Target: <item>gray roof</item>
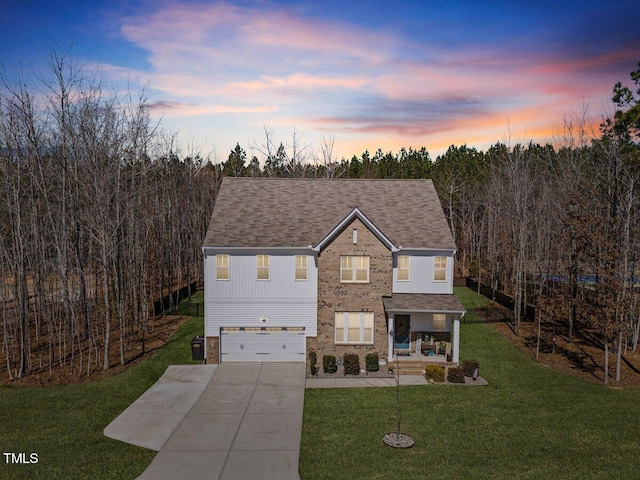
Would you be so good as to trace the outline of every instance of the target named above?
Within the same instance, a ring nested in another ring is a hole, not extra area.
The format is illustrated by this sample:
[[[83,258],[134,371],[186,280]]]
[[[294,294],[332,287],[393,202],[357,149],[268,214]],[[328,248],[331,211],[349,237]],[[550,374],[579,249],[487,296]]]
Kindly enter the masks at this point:
[[[407,311],[408,312],[464,312],[465,310],[457,296],[453,294],[394,294],[389,296],[383,296],[382,298],[385,310],[393,312]]]
[[[412,248],[455,249],[455,244],[432,181],[427,179],[417,180],[375,180],[363,179],[353,180],[301,179],[226,177],[222,183],[204,242],[204,247],[286,247],[303,248],[316,245],[326,236],[356,207],[397,247]]]

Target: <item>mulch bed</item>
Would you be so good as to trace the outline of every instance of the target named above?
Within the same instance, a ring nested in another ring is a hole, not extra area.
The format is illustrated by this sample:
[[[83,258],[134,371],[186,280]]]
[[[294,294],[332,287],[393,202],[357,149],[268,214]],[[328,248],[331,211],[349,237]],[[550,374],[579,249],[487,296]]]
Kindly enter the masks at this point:
[[[338,366],[336,373],[324,373],[321,365],[316,375],[312,376],[308,367],[307,370],[307,378],[344,378],[342,377],[350,378],[393,378],[394,375],[388,373],[386,366],[380,366],[380,370],[373,372],[368,372],[360,373],[360,375],[344,375],[344,366]]]

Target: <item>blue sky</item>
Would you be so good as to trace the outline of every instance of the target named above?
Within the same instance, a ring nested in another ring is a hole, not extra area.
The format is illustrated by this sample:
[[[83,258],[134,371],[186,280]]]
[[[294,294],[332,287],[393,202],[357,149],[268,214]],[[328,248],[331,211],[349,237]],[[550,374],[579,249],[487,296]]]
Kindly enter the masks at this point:
[[[372,1],[368,2],[320,1],[298,2],[276,1],[215,2],[211,1],[24,1],[2,2],[0,17],[0,61],[9,80],[41,68],[51,45],[57,45],[90,69],[99,64],[106,78],[120,89],[128,83],[149,84],[154,117],[162,119],[163,127],[177,132],[185,150],[193,148],[224,161],[237,141],[251,154],[251,145],[263,145],[265,127],[276,141],[291,145],[294,131],[301,145],[310,145],[307,153],[319,155],[321,139],[335,138],[335,155],[348,157],[378,148],[394,152],[403,147],[426,147],[434,158],[452,144],[485,148],[497,142],[557,141],[564,121],[587,116],[590,124],[597,125],[603,115],[612,113],[611,90],[616,81],[629,82],[629,74],[640,60],[640,8],[633,1],[537,1]]]

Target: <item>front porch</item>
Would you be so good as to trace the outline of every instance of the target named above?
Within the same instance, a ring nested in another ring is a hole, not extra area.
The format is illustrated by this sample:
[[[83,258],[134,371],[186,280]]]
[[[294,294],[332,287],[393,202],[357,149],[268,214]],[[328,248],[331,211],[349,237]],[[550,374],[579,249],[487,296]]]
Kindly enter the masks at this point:
[[[413,362],[419,365],[425,364],[459,364],[459,348],[460,318],[466,312],[455,295],[431,294],[395,294],[391,296],[382,296],[387,316],[388,342],[387,363],[392,364],[398,357],[398,362]]]

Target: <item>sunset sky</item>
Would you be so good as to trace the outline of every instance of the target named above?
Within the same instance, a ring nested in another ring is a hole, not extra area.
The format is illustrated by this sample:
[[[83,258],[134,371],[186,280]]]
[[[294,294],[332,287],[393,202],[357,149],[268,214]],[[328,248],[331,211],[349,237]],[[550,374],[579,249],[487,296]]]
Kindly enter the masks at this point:
[[[352,1],[253,1],[231,2],[199,1],[4,1],[0,2],[0,60],[6,79],[15,80],[40,70],[52,44],[90,68],[98,64],[111,84],[125,90],[128,84],[149,84],[154,115],[166,129],[177,131],[185,151],[193,148],[224,161],[237,141],[252,156],[251,146],[264,144],[264,128],[272,132],[275,140],[291,145],[294,130],[301,145],[310,145],[309,152],[319,153],[320,140],[334,137],[337,158],[359,155],[366,149],[397,152],[401,147],[427,148],[433,159],[450,145],[466,144],[483,150],[496,142],[548,142],[558,135],[564,120],[588,115],[595,122],[612,111],[611,90],[617,80],[630,85],[629,74],[640,62],[640,9],[636,1]]]

